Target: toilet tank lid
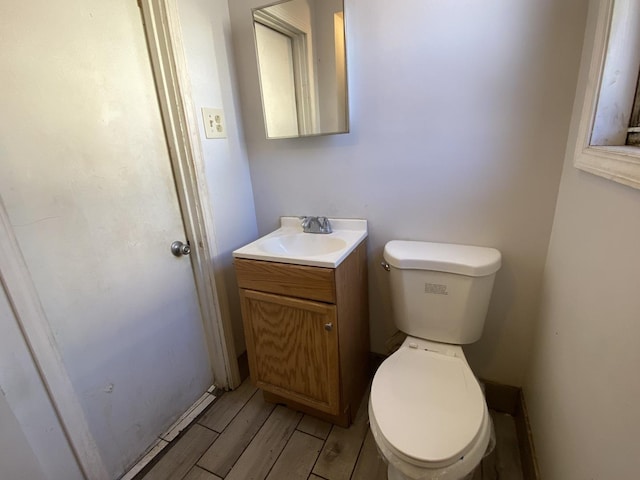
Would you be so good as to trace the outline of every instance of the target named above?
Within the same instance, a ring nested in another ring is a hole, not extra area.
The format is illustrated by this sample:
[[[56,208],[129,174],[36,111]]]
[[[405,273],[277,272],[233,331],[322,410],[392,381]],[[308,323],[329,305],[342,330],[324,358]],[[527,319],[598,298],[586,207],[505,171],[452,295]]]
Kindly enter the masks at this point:
[[[414,269],[445,272],[476,277],[490,275],[496,272],[501,267],[501,254],[498,250],[493,248],[453,244],[412,241],[393,240],[386,244],[384,250],[384,257],[387,263],[398,269]]]

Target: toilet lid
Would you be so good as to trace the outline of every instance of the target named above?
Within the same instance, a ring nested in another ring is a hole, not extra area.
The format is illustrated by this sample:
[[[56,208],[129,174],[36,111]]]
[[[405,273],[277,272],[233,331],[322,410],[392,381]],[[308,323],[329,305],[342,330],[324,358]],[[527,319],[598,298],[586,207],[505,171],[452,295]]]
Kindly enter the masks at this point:
[[[460,358],[426,350],[403,347],[382,363],[374,377],[371,390],[371,409],[380,432],[389,446],[408,461],[417,464],[430,463],[435,467],[449,465],[466,454],[480,430],[485,412],[484,397],[478,383],[466,362]]]

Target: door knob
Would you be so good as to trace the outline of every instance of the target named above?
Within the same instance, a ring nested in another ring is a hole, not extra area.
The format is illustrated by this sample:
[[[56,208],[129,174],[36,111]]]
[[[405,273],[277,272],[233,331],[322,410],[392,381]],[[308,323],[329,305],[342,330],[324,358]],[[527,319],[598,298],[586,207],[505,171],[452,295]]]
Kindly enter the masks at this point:
[[[324,329],[327,331],[331,331],[333,329],[333,325],[331,322],[329,323],[324,324]]]
[[[189,255],[191,250],[189,245],[184,243],[180,241],[174,241],[171,245],[171,251],[174,256],[179,257],[183,255]]]

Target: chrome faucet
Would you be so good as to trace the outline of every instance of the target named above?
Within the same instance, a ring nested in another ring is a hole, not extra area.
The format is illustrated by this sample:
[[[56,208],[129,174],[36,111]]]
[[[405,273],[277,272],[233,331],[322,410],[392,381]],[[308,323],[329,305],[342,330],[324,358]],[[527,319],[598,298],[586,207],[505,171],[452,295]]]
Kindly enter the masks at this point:
[[[328,218],[323,216],[318,217],[314,216],[307,216],[301,217],[302,221],[301,224],[304,233],[328,234],[332,232],[331,224]]]

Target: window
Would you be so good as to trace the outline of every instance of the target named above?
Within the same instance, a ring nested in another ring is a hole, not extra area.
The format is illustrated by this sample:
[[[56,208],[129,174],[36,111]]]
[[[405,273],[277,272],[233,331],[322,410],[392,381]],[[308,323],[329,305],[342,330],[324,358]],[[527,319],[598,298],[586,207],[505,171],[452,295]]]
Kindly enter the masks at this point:
[[[640,188],[640,147],[636,141],[639,133],[634,130],[638,125],[638,73],[640,69],[640,25],[640,0],[603,0],[590,3],[597,11],[589,13],[596,19],[587,83],[574,156],[574,165],[578,168],[636,188]]]

